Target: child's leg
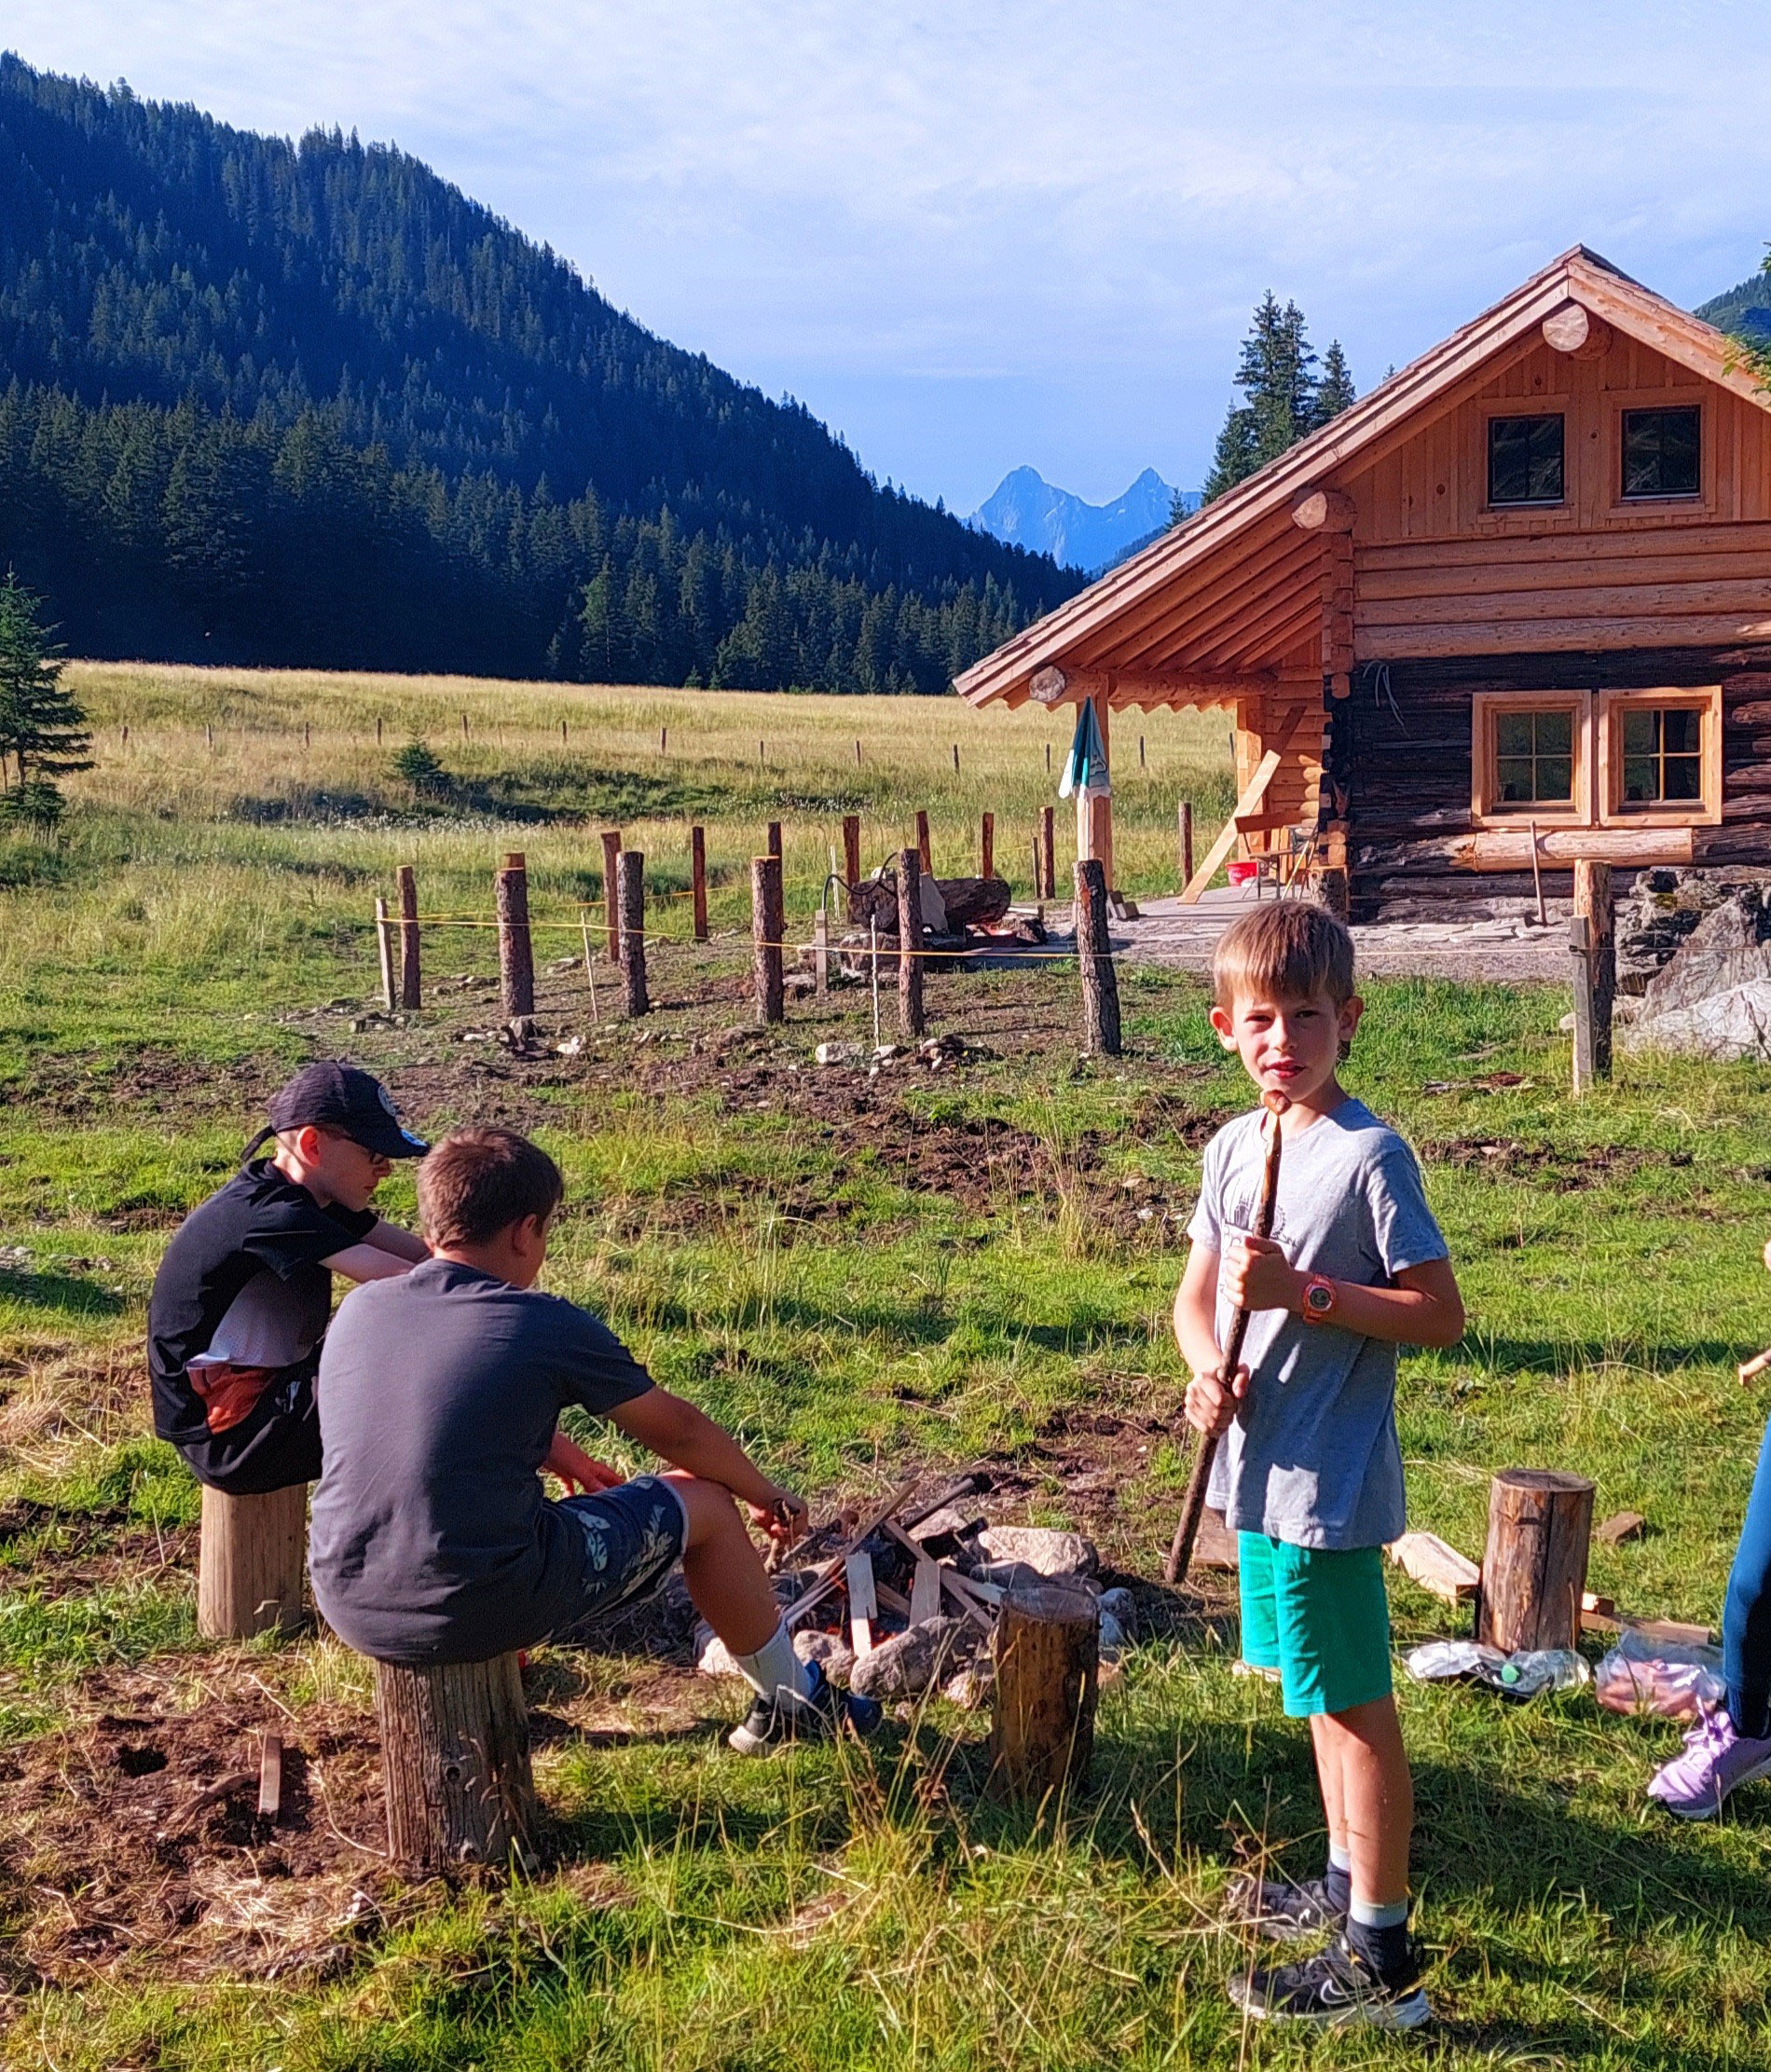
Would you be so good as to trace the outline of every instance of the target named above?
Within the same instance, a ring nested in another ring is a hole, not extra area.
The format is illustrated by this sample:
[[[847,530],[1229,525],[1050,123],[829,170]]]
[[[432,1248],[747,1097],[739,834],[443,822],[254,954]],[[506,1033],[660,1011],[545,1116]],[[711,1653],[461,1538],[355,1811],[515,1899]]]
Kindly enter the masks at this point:
[[[664,1475],[683,1503],[689,1528],[681,1563],[691,1599],[734,1657],[752,1655],[764,1648],[781,1625],[781,1615],[761,1557],[739,1515],[734,1499],[724,1488],[692,1475],[672,1472]]]
[[[1723,1627],[1725,1679],[1728,1686],[1728,1709],[1738,1734],[1750,1739],[1771,1737],[1771,1428],[1767,1428],[1726,1593]]]
[[[1413,1810],[1411,1779],[1393,1696],[1386,1696],[1335,1713],[1318,1713],[1311,1721],[1319,1777],[1331,1835],[1350,1855],[1354,1904],[1389,1907],[1407,1902]]]

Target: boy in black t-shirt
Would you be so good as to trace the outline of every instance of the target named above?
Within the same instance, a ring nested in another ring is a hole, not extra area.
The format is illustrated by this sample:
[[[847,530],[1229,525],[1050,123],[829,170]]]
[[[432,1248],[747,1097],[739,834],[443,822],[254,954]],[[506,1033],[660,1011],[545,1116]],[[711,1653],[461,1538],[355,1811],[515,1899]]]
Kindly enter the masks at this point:
[[[271,1098],[268,1125],[248,1147],[241,1171],[185,1219],[162,1257],[148,1306],[148,1354],[156,1432],[177,1448],[201,1482],[230,1494],[257,1494],[318,1478],[322,1461],[313,1381],[330,1313],[332,1270],[359,1283],[405,1273],[430,1254],[423,1240],[379,1218],[368,1202],[395,1159],[420,1157],[429,1146],[401,1127],[391,1096],[370,1074],[324,1062],[308,1067]],[[276,1141],[270,1157],[252,1156],[269,1137]]]

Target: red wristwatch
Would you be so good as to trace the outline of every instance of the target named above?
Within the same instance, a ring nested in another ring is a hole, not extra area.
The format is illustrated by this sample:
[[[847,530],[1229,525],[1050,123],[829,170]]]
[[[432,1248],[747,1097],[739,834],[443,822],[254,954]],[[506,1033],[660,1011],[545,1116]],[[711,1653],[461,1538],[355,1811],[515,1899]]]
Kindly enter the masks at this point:
[[[1337,1312],[1338,1301],[1333,1282],[1312,1274],[1306,1283],[1301,1297],[1301,1317],[1306,1324],[1321,1324],[1331,1320]]]

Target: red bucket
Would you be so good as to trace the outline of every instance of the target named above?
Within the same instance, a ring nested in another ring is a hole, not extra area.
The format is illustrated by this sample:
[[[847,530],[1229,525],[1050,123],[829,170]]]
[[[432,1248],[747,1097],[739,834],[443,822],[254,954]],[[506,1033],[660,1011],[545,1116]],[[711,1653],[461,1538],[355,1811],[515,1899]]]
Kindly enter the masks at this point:
[[[1229,883],[1232,886],[1242,886],[1254,881],[1258,875],[1259,867],[1257,862],[1251,860],[1230,862],[1226,867]]]

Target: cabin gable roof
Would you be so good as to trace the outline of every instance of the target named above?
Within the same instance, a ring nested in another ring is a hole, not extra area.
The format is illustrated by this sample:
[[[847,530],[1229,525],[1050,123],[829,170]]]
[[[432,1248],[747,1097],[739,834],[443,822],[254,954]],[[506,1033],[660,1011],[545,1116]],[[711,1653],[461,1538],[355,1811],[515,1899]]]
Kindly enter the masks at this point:
[[[1320,680],[1320,541],[1291,520],[1295,499],[1366,470],[1481,389],[1512,355],[1539,342],[1544,320],[1579,309],[1702,378],[1764,409],[1768,401],[1728,337],[1634,281],[1585,246],[1576,246],[1336,418],[956,678],[955,688],[971,705],[1024,703],[1038,671],[1058,666],[1071,679],[1064,701],[1105,688],[1115,703],[1222,703],[1289,679]]]

